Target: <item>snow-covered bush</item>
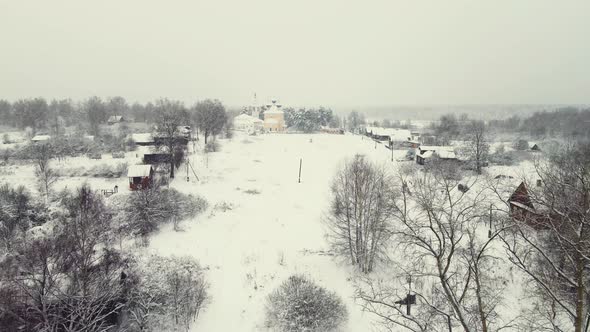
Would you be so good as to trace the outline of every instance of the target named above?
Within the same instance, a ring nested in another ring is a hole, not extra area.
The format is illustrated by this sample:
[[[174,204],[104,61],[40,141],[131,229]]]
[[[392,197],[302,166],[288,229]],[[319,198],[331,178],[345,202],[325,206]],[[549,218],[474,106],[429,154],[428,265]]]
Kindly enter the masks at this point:
[[[347,320],[347,310],[341,299],[337,294],[317,285],[307,277],[300,275],[293,275],[280,285],[279,288],[269,295],[267,301],[267,323],[269,327],[277,331],[293,332],[306,331],[333,331],[341,325]]]
[[[131,286],[129,294],[128,315],[128,331],[163,331],[180,329],[188,331],[192,322],[197,318],[200,312],[204,307],[208,298],[207,293],[208,286],[201,268],[197,261],[189,257],[169,257],[152,256],[145,261],[140,263],[128,282]]]
[[[513,148],[516,150],[527,150],[529,149],[529,145],[528,141],[523,139],[516,140],[518,141],[513,142]]]
[[[167,189],[156,187],[152,188],[133,192],[128,198],[122,213],[121,219],[125,222],[121,225],[125,233],[143,237],[143,241],[147,241],[147,236],[158,229],[160,225],[172,221],[175,223],[176,229],[180,221],[194,217],[205,210],[208,204],[206,200],[200,196],[186,195],[179,192],[174,189]]]
[[[100,164],[87,169],[83,167],[63,168],[59,169],[58,172],[59,176],[66,177],[93,177],[114,178],[118,178],[126,175],[128,167],[127,163],[123,162],[115,165],[104,164]]]

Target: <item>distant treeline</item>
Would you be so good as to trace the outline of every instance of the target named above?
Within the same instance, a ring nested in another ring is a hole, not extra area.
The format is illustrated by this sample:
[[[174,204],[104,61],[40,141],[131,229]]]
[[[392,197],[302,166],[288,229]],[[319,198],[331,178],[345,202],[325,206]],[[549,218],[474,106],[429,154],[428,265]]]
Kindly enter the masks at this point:
[[[124,97],[117,96],[104,99],[97,97],[93,97],[80,101],[74,101],[70,99],[54,99],[49,101],[43,98],[36,98],[22,99],[12,102],[0,99],[0,124],[22,129],[30,128],[33,133],[44,132],[57,136],[62,133],[66,126],[80,126],[91,135],[99,135],[99,125],[107,123],[110,116],[123,116],[126,121],[143,122],[152,124],[156,122],[158,117],[165,105],[174,105],[174,108],[179,108],[190,123],[195,118],[197,105],[188,107],[179,101],[164,99],[157,100],[143,104],[139,103],[129,104]],[[218,100],[204,100],[208,103],[226,111]]]
[[[564,137],[578,139],[583,138],[590,139],[590,109],[582,109],[571,107],[567,107],[552,111],[544,111],[538,112],[526,117],[521,117],[517,115],[512,116],[504,120],[493,120],[489,121],[489,126],[499,131],[506,132],[511,132],[523,134],[527,134],[532,137],[544,138],[545,137]]]

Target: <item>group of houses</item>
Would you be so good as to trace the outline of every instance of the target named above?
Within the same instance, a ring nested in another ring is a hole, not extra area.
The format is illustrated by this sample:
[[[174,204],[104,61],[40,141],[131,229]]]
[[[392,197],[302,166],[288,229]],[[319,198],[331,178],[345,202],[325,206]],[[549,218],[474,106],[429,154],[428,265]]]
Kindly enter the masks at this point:
[[[159,136],[151,133],[138,133],[130,134],[129,138],[135,142],[135,144],[145,149],[141,156],[142,164],[137,165],[133,165],[128,168],[129,190],[140,190],[150,188],[153,183],[154,177],[154,166],[161,164],[169,164],[172,157],[169,153],[160,152],[154,149],[155,146],[165,144],[169,139],[174,139],[176,144],[186,147],[191,139],[191,126],[178,126],[178,136],[172,138]]]
[[[448,160],[448,161],[457,160],[454,147],[450,146],[439,146],[423,145],[421,142],[421,136],[419,132],[403,129],[375,127],[366,127],[364,130],[365,135],[380,143],[386,144],[386,147],[390,149],[408,149],[407,158],[415,160],[417,164],[424,165],[433,159]]]

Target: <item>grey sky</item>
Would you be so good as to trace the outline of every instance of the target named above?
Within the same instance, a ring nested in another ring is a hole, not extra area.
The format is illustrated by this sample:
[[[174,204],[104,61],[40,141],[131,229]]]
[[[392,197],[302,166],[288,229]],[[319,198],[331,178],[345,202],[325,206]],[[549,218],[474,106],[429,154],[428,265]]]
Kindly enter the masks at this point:
[[[590,99],[590,0],[553,1],[543,0],[445,1],[393,0],[383,1],[281,0],[119,1],[44,0],[32,1],[0,0],[0,98],[13,99],[32,96],[84,98],[93,95],[106,96],[121,95],[132,101],[145,101],[165,96],[190,102],[204,98],[217,98],[230,105],[248,104],[254,91],[262,98],[277,96],[284,104],[340,106],[410,104],[587,103]]]

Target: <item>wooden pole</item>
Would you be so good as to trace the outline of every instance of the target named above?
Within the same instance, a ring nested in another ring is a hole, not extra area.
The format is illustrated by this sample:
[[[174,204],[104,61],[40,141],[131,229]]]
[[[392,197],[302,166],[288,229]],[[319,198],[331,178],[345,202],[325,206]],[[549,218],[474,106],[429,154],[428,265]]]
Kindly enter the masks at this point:
[[[300,158],[299,172],[298,183],[301,183],[301,178],[302,162],[302,158]]]
[[[391,155],[391,162],[395,161],[394,160],[393,146],[393,142],[390,143]]]
[[[492,204],[490,204],[490,208],[489,221],[489,227],[488,238],[491,238],[492,236]]]
[[[411,279],[411,274],[409,277],[409,285],[408,294],[406,299],[407,301],[406,306],[407,304],[407,315],[410,316],[411,314],[411,303],[410,299],[411,291],[411,284],[412,280]]]

